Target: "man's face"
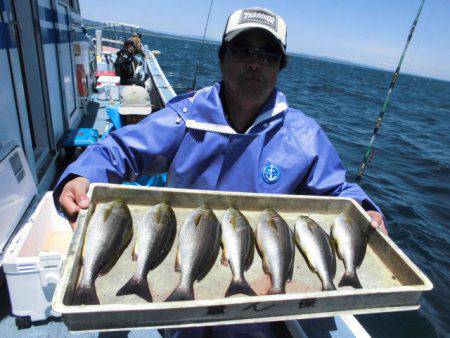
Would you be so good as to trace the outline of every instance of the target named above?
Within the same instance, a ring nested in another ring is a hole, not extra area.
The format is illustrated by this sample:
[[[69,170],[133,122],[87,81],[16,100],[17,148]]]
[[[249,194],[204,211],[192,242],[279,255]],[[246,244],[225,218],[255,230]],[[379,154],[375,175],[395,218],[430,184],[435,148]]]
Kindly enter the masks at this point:
[[[229,47],[220,65],[223,76],[223,80],[228,91],[237,96],[243,99],[259,102],[265,102],[273,90],[276,83],[280,65],[280,50],[273,38],[270,34],[262,30],[255,29],[243,32],[236,37],[230,42]],[[258,55],[258,51],[267,52],[275,57],[264,58]],[[253,51],[255,48],[255,52],[246,55],[245,51]]]

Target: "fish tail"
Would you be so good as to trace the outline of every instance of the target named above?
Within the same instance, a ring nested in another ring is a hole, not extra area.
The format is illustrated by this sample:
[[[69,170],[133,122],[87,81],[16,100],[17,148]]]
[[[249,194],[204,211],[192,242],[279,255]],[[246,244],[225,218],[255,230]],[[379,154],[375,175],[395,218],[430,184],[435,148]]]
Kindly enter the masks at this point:
[[[282,289],[271,286],[271,287],[267,293],[267,295],[268,295],[285,294],[286,294],[286,293],[285,289]]]
[[[98,304],[100,303],[97,295],[94,282],[85,282],[81,281],[77,288],[75,292],[74,299],[74,303],[77,304],[82,304],[89,305]]]
[[[351,286],[354,288],[362,288],[362,286],[355,271],[346,271],[343,276],[341,280],[338,285],[339,287],[346,286]]]
[[[331,291],[336,290],[336,288],[333,282],[331,281],[327,283],[324,283],[322,287],[322,291]]]
[[[256,296],[256,294],[245,279],[244,278],[242,279],[234,279],[232,280],[228,289],[226,292],[225,297],[228,297],[237,294],[243,294],[251,296]]]
[[[166,300],[166,302],[180,301],[195,300],[193,286],[188,286],[188,287],[180,285],[179,285]]]
[[[146,279],[141,277],[137,275],[134,275],[117,293],[116,295],[118,296],[134,294],[148,301],[148,302],[152,302],[152,298],[147,281]]]

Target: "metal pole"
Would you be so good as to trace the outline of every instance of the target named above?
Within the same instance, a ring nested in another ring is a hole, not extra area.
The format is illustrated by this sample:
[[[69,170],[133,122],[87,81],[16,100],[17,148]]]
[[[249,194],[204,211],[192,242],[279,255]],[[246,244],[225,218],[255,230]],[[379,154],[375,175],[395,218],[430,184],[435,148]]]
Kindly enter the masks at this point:
[[[97,54],[101,54],[102,50],[102,30],[95,30],[96,42],[96,50]]]
[[[114,34],[114,38],[117,42],[118,40],[118,38],[116,29],[116,25],[114,23],[113,26]]]

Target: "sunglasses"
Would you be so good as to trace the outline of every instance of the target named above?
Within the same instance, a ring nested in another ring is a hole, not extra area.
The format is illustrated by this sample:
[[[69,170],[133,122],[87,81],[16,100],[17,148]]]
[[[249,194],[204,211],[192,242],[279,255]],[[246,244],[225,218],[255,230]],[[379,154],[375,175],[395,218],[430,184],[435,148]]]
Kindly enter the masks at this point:
[[[257,48],[250,46],[245,47],[229,45],[227,48],[227,52],[236,60],[241,61],[249,61],[254,58],[255,58],[265,65],[273,65],[278,63],[281,59],[281,55],[276,53],[270,52],[266,50]]]

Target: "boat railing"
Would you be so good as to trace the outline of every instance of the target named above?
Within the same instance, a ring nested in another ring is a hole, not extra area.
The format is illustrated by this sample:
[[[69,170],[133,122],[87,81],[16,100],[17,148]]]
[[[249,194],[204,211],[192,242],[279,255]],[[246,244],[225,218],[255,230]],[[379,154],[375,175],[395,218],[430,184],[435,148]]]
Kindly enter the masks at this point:
[[[161,100],[164,107],[167,103],[169,101],[177,95],[176,93],[167,79],[164,73],[161,69],[159,64],[155,56],[152,51],[147,51],[147,56],[146,60],[147,66],[151,74],[151,78],[153,79],[154,88],[158,91],[158,96]]]
[[[106,38],[102,38],[102,43],[105,43],[115,45],[120,49],[123,45],[123,41],[119,40],[108,39]],[[97,39],[94,37],[93,39],[94,43],[95,43]]]

